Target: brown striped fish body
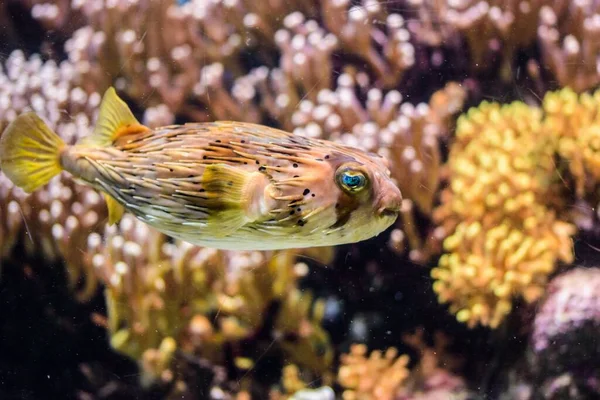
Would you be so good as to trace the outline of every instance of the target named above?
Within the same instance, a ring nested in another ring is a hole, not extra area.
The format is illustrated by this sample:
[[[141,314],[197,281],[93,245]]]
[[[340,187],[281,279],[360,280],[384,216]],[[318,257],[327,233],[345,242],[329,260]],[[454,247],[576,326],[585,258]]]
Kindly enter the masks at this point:
[[[258,250],[328,246],[365,240],[380,233],[396,220],[402,196],[392,181],[384,159],[376,155],[326,141],[309,139],[260,125],[236,122],[195,123],[163,127],[152,130],[139,124],[124,104],[110,88],[103,101],[97,128],[93,135],[74,146],[56,145],[58,166],[107,195],[111,222],[118,220],[124,210],[166,234],[194,244],[223,249]],[[4,160],[3,147],[0,141],[0,160],[4,171],[8,174]],[[11,133],[10,125],[2,138]]]

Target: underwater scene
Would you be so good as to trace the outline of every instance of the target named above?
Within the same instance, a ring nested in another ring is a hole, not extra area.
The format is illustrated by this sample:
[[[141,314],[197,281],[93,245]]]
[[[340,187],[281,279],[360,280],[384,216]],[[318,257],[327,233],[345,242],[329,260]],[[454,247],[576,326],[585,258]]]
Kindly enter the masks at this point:
[[[335,400],[523,400],[600,399],[600,1],[585,0],[0,0],[0,400],[95,399]]]

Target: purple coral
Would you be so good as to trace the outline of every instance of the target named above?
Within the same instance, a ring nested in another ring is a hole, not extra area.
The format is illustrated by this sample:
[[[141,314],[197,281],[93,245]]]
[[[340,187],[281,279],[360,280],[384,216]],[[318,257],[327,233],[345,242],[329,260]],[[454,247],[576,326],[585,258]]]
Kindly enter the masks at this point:
[[[550,399],[566,398],[573,399],[596,398],[600,393],[600,388],[597,377],[600,370],[598,362],[600,355],[600,342],[598,338],[600,325],[600,268],[587,268],[579,267],[562,274],[551,281],[546,297],[536,315],[532,337],[532,355],[530,361],[533,368],[533,383],[541,398]]]

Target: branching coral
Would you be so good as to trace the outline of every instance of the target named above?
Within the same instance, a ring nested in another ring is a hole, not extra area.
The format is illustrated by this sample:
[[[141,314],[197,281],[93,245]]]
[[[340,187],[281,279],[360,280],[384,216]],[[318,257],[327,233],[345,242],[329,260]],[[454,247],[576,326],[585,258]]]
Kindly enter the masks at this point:
[[[571,236],[576,232],[574,226],[561,220],[557,212],[559,208],[560,181],[556,173],[555,154],[555,140],[543,130],[540,110],[518,102],[504,106],[493,103],[484,103],[459,118],[456,136],[448,161],[451,178],[449,187],[442,195],[442,203],[434,215],[448,235],[444,242],[445,253],[431,275],[436,281],[433,287],[440,301],[450,303],[450,310],[457,314],[457,318],[471,326],[478,324],[496,327],[511,309],[512,296],[523,296],[528,303],[537,300],[542,293],[548,274],[554,270],[557,261],[572,262]]]
[[[555,6],[545,5],[540,12],[540,24],[538,30],[538,36],[544,62],[543,65],[552,71],[561,87],[569,87],[578,92],[593,88],[600,83],[600,45],[598,44],[600,36],[600,9],[598,3],[594,1],[575,1],[571,2],[557,2],[564,5],[558,11]]]
[[[345,51],[355,54],[365,60],[378,78],[383,86],[394,86],[400,79],[405,70],[412,66],[415,62],[414,49],[409,40],[410,36],[404,25],[404,19],[398,14],[387,15],[385,27],[387,31],[387,36],[377,25],[378,21],[385,15],[385,9],[377,0],[364,0],[361,5],[350,7],[350,1],[325,0],[321,2],[322,13],[325,25],[340,41]],[[377,47],[382,48],[382,55],[378,54]]]
[[[78,294],[83,299],[90,298],[96,286],[96,280],[91,270],[83,271],[79,261],[81,257],[80,249],[85,248],[85,234],[101,228],[106,219],[106,208],[99,194],[88,188],[77,184],[70,178],[64,175],[52,180],[46,187],[30,195],[17,188],[4,176],[0,177],[0,206],[3,217],[2,228],[2,256],[6,257],[16,242],[21,240],[29,254],[41,255],[50,261],[63,259],[68,263],[71,282],[74,286],[81,278],[85,278],[85,285]],[[36,55],[27,60],[21,51],[15,51],[9,57],[0,76],[0,131],[21,112],[33,110],[48,122],[51,127],[57,130],[66,142],[73,143],[90,132],[90,125],[100,101],[100,96],[96,93],[89,94],[76,85],[79,78],[72,63],[64,62],[58,65],[52,61],[44,62]]]
[[[119,226],[106,229],[104,241],[97,233],[88,237],[87,263],[91,264],[106,286],[106,296],[108,307],[108,319],[106,323],[110,333],[112,347],[140,361],[149,383],[159,377],[168,380],[173,378],[170,361],[176,348],[220,363],[225,363],[223,346],[233,346],[238,368],[251,370],[253,354],[236,343],[249,342],[262,328],[271,331],[270,337],[292,360],[305,367],[322,372],[330,365],[331,354],[327,335],[320,326],[319,301],[314,306],[310,296],[302,293],[296,288],[296,280],[307,267],[295,263],[296,253],[288,251],[271,254],[255,252],[227,252],[193,246],[181,242],[169,243],[166,237],[129,215],[125,215]],[[272,306],[276,306],[272,326],[263,326]]]
[[[500,55],[503,63],[502,77],[508,80],[513,76],[510,66],[515,60],[515,55],[518,50],[526,48],[537,42],[541,49],[542,60],[541,65],[551,71],[562,87],[568,86],[579,92],[592,88],[600,82],[598,67],[600,52],[597,41],[600,30],[600,17],[597,1],[559,1],[549,2],[541,0],[515,1],[498,1],[494,0],[478,1],[464,0],[452,2],[445,2],[425,0],[409,0],[417,17],[408,23],[408,27],[418,41],[436,47],[455,41],[457,36],[464,38],[467,43],[473,65],[476,70],[485,70],[496,64],[489,62],[494,55]]]
[[[386,15],[385,8],[377,1],[367,1],[361,6],[350,7],[350,3],[328,0],[321,3],[322,19],[327,30],[319,25],[316,13],[320,8],[309,2],[274,1],[266,7],[260,3],[249,1],[191,1],[179,6],[172,1],[137,1],[75,3],[88,21],[88,25],[76,31],[65,47],[71,61],[76,64],[82,74],[103,88],[115,81],[118,87],[138,102],[151,106],[165,103],[171,112],[196,120],[221,118],[227,115],[252,121],[259,117],[252,103],[255,91],[247,83],[253,79],[243,78],[230,94],[223,88],[231,86],[223,81],[243,77],[244,52],[252,50],[255,58],[264,60],[267,65],[280,65],[274,77],[285,80],[285,85],[301,98],[307,96],[311,97],[322,88],[328,88],[333,74],[332,51],[342,51],[363,58],[382,85],[392,86],[398,83],[404,72],[414,64],[414,51],[401,15]],[[243,110],[236,110],[234,99],[246,105],[247,118]],[[203,103],[212,115],[207,116],[197,102]],[[280,61],[273,58],[275,48],[281,52]],[[158,26],[170,32],[160,36]],[[287,103],[295,107],[294,98],[289,96]],[[378,26],[382,20],[388,21],[383,29]]]
[[[81,15],[78,11],[77,7],[72,7],[71,1],[67,0],[57,0],[53,1],[41,0],[25,0],[20,2],[22,6],[29,8],[31,13],[31,17],[38,21],[45,29],[49,31],[60,32],[61,35],[68,36],[83,23],[83,19]],[[78,5],[77,0],[73,5]]]
[[[529,45],[535,41],[538,17],[540,10],[546,3],[542,0],[535,0],[520,2],[507,2],[494,0],[480,1],[464,0],[452,2],[443,2],[431,0],[410,0],[420,18],[408,26],[416,33],[418,39],[432,45],[439,46],[453,33],[459,33],[465,37],[471,54],[472,62],[476,69],[489,68],[489,56],[494,52],[502,52],[506,62],[510,63],[514,52],[519,48]],[[552,9],[561,14],[567,2],[560,1],[551,5]]]

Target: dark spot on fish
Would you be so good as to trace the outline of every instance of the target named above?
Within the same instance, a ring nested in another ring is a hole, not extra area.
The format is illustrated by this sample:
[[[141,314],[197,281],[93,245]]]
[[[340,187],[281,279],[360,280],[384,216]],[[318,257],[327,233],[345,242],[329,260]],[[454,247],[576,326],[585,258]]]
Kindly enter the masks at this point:
[[[188,175],[188,178],[192,178],[195,176],[193,175]]]
[[[295,212],[295,210],[291,210],[290,213],[290,215],[293,215]]]
[[[255,162],[257,165],[260,164],[259,160],[255,160]]]
[[[245,142],[245,140],[241,140],[241,143],[244,144]]]
[[[216,143],[221,143],[221,140],[215,140]]]
[[[339,203],[336,203],[335,206],[336,209],[340,208],[339,207]]]
[[[299,175],[294,175],[293,178],[299,178]]]
[[[248,163],[249,162],[244,162],[244,165],[247,165]]]
[[[173,172],[175,171],[171,168],[169,168],[170,173],[171,172]]]
[[[208,158],[205,154],[205,156],[203,156],[203,159],[207,159]]]
[[[323,343],[319,343],[315,345],[315,352],[318,357],[322,357],[326,354],[327,350],[327,349]]]
[[[323,158],[328,159],[331,157],[329,155],[324,155],[326,156]]]
[[[303,193],[304,196],[308,195],[310,192],[310,191],[308,188],[304,190]]]
[[[266,166],[260,166],[258,170],[261,172],[267,171],[266,170]]]
[[[313,193],[310,195],[313,197],[317,196]]]
[[[296,211],[301,212],[301,208],[300,207],[296,209],[298,210]]]
[[[299,220],[298,220],[297,224],[300,226],[304,226],[306,222],[302,219],[301,219]]]
[[[228,184],[228,186],[231,186],[229,187],[233,186],[233,182],[231,181],[229,181]]]
[[[282,166],[278,165],[275,167],[279,168]]]
[[[200,191],[201,193],[206,191],[204,190],[206,189],[199,189],[199,193]]]
[[[293,168],[297,168],[298,166],[297,162],[296,164],[295,162],[293,165]]]

